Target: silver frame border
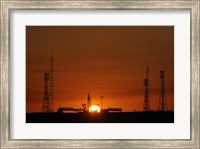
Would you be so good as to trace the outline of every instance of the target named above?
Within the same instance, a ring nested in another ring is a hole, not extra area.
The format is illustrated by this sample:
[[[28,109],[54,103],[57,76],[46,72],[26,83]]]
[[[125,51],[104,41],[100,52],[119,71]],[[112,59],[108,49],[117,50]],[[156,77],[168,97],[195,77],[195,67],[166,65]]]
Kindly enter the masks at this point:
[[[98,0],[100,1],[94,0],[81,0],[83,1],[75,0],[11,0],[0,0],[1,19],[0,26],[1,40],[0,47],[1,45],[0,56],[0,100],[1,114],[0,118],[1,124],[0,122],[1,147],[2,149],[13,148],[45,148],[49,149],[52,148],[192,148],[196,149],[200,148],[200,140],[199,136],[200,132],[199,128],[200,126],[200,117],[199,113],[200,107],[199,102],[200,96],[200,90],[199,86],[200,82],[199,77],[200,76],[199,71],[200,66],[199,65],[200,60],[199,53],[199,25],[200,21],[199,14],[199,0],[171,0],[167,1],[159,0],[116,0]],[[189,10],[191,17],[191,26],[190,35],[191,43],[190,47],[191,59],[190,69],[191,77],[190,81],[191,87],[190,94],[191,100],[190,104],[191,110],[190,114],[191,118],[190,120],[191,124],[191,139],[185,140],[142,140],[138,139],[132,140],[106,140],[108,139],[100,140],[70,140],[26,140],[27,139],[20,140],[10,139],[9,135],[10,133],[10,103],[9,99],[10,97],[9,93],[10,83],[10,72],[9,68],[10,62],[9,50],[10,36],[10,23],[9,19],[11,10],[15,9],[22,10],[29,10],[33,9],[38,10],[52,10],[73,9],[77,10],[79,9],[83,10],[87,9],[92,10],[110,10],[114,9],[117,10],[121,9],[138,10]]]

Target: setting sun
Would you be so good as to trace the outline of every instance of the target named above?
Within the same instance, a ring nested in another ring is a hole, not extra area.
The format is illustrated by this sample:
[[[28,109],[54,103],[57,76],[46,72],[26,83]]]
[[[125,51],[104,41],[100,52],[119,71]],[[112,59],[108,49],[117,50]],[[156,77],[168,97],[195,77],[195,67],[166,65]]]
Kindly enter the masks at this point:
[[[100,107],[96,105],[92,105],[89,109],[89,112],[95,112],[99,113],[100,111]]]

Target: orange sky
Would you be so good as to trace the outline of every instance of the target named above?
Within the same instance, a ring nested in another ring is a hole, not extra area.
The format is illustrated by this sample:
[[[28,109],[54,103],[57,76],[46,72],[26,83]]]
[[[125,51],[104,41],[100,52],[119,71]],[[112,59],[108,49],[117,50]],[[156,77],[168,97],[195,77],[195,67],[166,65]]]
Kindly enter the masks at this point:
[[[166,96],[168,103],[168,110],[174,110],[174,26],[143,26],[139,27],[135,26],[28,26],[26,29],[26,108],[27,112],[41,112],[44,89],[44,72],[49,71],[50,67],[50,58],[52,54],[54,58],[54,73],[55,111],[60,107],[68,107],[81,108],[82,103],[86,103],[88,92],[91,96],[92,104],[100,104],[100,96],[104,96],[103,101],[104,108],[113,107],[120,107],[125,111],[131,111],[135,110],[140,111],[143,109],[144,94],[144,82],[146,67],[149,64],[150,74],[149,78],[150,84],[150,106],[152,110],[157,110],[161,84],[159,75],[161,69],[165,69],[165,80]]]

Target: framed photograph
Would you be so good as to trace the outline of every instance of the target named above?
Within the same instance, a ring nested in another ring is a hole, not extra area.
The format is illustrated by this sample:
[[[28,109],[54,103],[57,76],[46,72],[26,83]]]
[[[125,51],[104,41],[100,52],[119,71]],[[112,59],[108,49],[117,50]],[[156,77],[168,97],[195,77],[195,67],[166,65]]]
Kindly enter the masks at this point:
[[[199,148],[199,125],[199,19],[199,1],[64,1],[17,1],[1,1],[1,136],[1,148],[133,148]]]
[[[26,123],[174,123],[174,41],[174,26],[26,26]],[[163,66],[165,69],[160,70]]]

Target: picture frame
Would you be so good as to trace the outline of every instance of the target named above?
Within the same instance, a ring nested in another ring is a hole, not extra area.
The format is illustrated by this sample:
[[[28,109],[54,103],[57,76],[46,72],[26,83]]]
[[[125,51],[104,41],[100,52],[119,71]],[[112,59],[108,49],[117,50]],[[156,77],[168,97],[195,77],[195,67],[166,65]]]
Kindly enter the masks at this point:
[[[200,132],[199,128],[200,124],[199,122],[200,120],[199,109],[200,111],[199,100],[200,91],[199,84],[200,83],[199,76],[199,61],[200,63],[199,53],[199,0],[191,1],[184,0],[182,1],[139,1],[103,1],[64,1],[36,1],[38,0],[30,1],[24,1],[18,0],[12,1],[2,0],[1,3],[1,74],[1,118],[0,116],[1,124],[1,148],[71,148],[200,148],[200,140],[199,136]],[[61,140],[56,139],[50,140],[43,139],[39,140],[14,139],[10,139],[10,78],[10,35],[10,12],[15,9],[20,10],[33,10],[31,9],[41,10],[46,9],[44,10],[81,9],[88,9],[93,10],[98,9],[102,10],[104,9],[108,10],[113,9],[115,10],[120,9],[153,10],[190,10],[191,20],[190,37],[191,41],[190,50],[191,55],[190,66],[191,77],[190,80],[191,90],[190,97],[190,108],[191,106],[190,115],[191,118],[190,123],[190,132],[191,136],[190,139],[184,140],[173,139],[173,140],[166,139],[162,140],[130,140],[125,139],[119,140],[111,140],[103,139],[97,140],[93,139],[89,140],[82,140],[78,139],[74,140],[73,139]]]

